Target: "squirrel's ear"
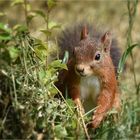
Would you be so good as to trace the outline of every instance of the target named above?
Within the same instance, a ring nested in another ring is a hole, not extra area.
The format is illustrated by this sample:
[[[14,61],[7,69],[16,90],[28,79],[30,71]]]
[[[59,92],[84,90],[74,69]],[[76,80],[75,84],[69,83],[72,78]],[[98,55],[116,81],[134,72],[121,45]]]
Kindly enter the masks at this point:
[[[84,39],[86,39],[88,36],[88,30],[86,26],[85,25],[82,29],[81,34],[81,40]]]
[[[104,45],[104,50],[105,52],[109,52],[110,51],[111,41],[112,43],[111,33],[109,32],[107,32],[102,36],[101,41]]]

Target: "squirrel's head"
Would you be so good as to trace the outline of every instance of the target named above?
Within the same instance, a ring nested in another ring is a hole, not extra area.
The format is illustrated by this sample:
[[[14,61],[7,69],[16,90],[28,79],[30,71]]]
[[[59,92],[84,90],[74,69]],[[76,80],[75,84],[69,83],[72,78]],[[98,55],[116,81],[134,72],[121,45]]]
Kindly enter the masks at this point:
[[[75,66],[75,70],[78,75],[83,76],[89,76],[94,74],[95,76],[97,73],[98,69],[102,67],[103,69],[103,65],[107,56],[111,57],[110,56],[110,48],[112,40],[111,37],[111,35],[108,31],[99,38],[92,38],[88,35],[88,31],[86,27],[87,26],[84,26],[81,32],[81,39],[78,45],[78,46],[75,47],[74,50]]]

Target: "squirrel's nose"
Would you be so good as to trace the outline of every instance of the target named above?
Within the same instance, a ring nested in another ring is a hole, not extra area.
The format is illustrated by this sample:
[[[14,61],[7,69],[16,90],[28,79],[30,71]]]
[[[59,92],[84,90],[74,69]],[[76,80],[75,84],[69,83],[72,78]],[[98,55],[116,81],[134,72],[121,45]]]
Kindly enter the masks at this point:
[[[76,71],[79,73],[83,73],[84,72],[84,68],[76,68]]]

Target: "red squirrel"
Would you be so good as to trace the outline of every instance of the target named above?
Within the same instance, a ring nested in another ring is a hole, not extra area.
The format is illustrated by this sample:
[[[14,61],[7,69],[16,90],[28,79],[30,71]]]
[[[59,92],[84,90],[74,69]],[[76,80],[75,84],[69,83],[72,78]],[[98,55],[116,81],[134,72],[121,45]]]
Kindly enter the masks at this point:
[[[97,128],[105,117],[108,111],[113,107],[119,110],[120,106],[120,99],[118,87],[117,83],[115,70],[116,70],[119,61],[120,55],[119,49],[116,45],[115,40],[112,39],[110,32],[105,32],[104,34],[96,32],[91,36],[88,32],[88,28],[92,30],[91,26],[89,27],[80,25],[70,30],[65,30],[62,36],[58,39],[58,43],[60,48],[60,58],[63,58],[65,51],[68,51],[70,56],[67,63],[68,71],[64,70],[60,71],[57,86],[62,93],[64,93],[66,88],[67,88],[68,93],[78,107],[82,110],[88,111],[96,106],[97,108],[93,114],[91,127]]]

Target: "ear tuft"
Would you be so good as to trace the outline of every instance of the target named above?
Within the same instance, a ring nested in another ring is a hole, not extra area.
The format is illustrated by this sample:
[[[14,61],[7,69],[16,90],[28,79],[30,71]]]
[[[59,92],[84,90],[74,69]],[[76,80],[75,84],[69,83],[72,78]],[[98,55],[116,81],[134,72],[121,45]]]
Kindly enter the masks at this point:
[[[104,45],[104,51],[106,52],[110,51],[110,48],[112,40],[111,33],[109,32],[107,32],[102,36],[101,41]]]
[[[84,39],[86,39],[88,36],[88,30],[86,25],[84,26],[83,27],[81,33],[81,40]]]

